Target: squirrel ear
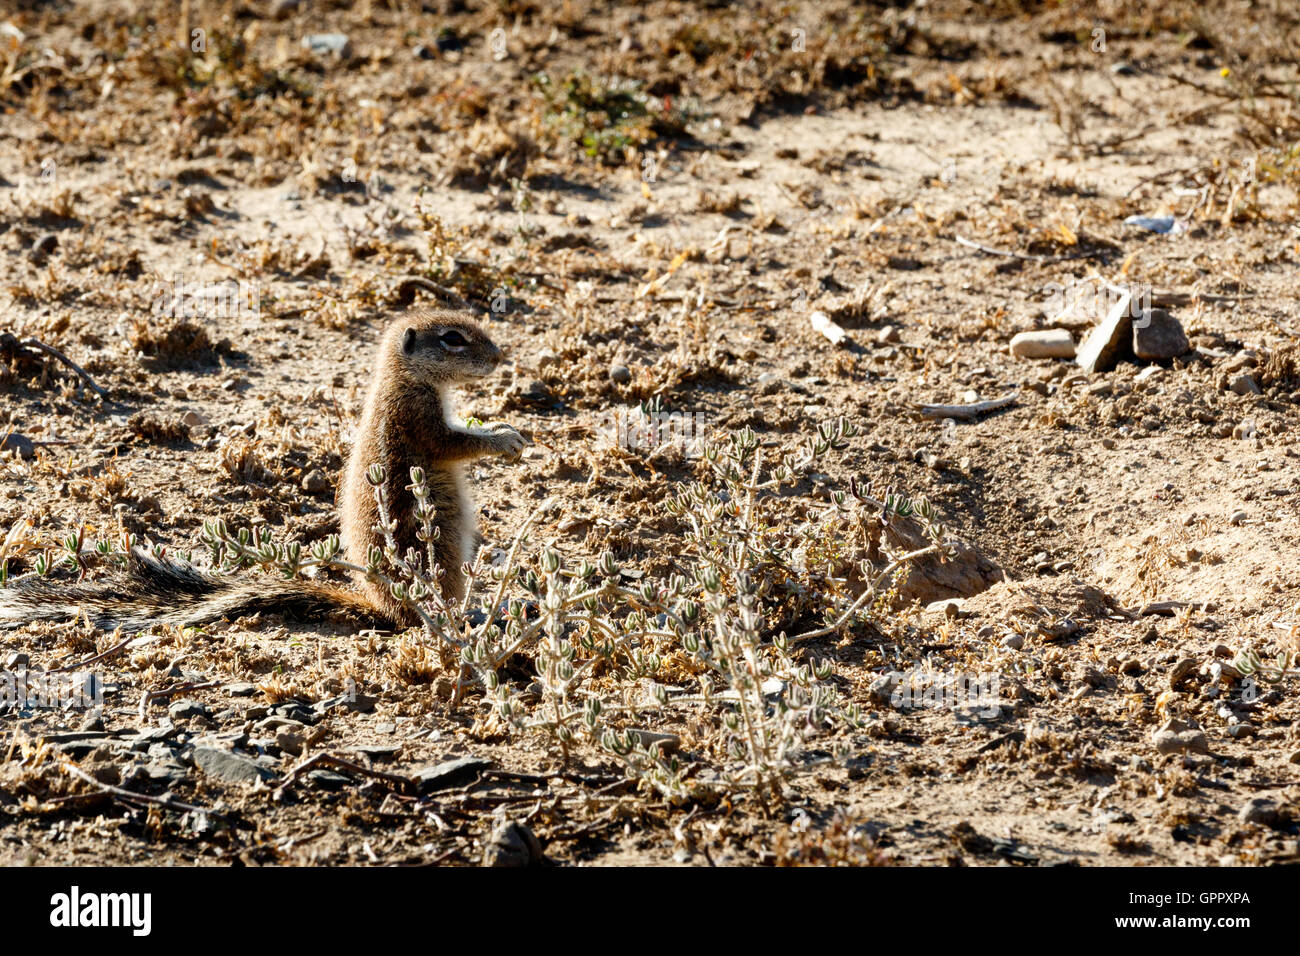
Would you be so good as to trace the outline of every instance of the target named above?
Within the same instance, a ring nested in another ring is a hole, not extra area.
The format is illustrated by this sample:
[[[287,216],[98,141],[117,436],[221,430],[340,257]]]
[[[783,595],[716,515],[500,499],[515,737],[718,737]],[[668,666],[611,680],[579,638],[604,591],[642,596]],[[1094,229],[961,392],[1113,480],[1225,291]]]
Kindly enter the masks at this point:
[[[416,340],[416,330],[413,328],[408,328],[405,332],[402,345],[403,352],[408,355],[412,353],[414,349]]]

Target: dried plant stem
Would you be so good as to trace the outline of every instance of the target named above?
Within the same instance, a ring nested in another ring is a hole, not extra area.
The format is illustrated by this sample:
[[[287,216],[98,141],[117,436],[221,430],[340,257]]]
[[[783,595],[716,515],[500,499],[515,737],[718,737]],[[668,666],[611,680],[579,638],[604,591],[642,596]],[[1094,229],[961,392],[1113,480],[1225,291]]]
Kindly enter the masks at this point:
[[[807,640],[825,636],[837,631],[878,592],[879,585],[905,563],[939,552],[941,548],[937,545],[931,545],[908,553],[891,562],[863,592],[858,598],[834,623],[813,631],[806,632],[789,639],[791,645]]]

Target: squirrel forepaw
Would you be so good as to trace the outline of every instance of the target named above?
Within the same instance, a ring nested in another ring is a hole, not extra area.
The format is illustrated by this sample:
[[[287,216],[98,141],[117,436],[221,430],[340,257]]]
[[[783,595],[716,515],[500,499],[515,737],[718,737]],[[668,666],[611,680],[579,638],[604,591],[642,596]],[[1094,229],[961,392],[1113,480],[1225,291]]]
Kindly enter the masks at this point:
[[[484,430],[488,435],[495,451],[511,461],[515,461],[520,458],[524,449],[529,443],[520,433],[511,426],[503,422],[493,422],[485,425]]]

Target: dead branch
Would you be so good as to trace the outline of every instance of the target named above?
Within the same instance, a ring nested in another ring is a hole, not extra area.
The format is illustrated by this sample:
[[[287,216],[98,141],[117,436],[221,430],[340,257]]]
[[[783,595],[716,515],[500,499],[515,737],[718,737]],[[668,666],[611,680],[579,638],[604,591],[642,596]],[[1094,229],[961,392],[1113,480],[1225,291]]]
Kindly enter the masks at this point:
[[[940,419],[946,418],[965,419],[971,419],[989,411],[995,410],[1012,404],[1018,398],[1018,391],[994,399],[966,404],[944,405],[918,405],[920,412],[924,417]]]

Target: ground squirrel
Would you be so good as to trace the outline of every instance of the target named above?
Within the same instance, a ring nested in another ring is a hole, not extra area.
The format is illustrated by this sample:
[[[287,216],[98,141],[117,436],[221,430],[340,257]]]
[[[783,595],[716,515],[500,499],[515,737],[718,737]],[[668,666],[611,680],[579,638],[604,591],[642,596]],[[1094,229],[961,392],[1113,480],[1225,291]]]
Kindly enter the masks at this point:
[[[370,546],[379,544],[377,503],[366,474],[373,464],[384,465],[389,517],[397,526],[394,536],[400,552],[423,546],[418,540],[409,469],[419,465],[424,471],[439,531],[435,553],[443,573],[440,590],[447,599],[460,599],[466,586],[462,563],[472,560],[477,544],[475,512],[462,472],[463,463],[489,454],[518,459],[527,441],[504,422],[473,428],[455,424],[449,387],[489,374],[502,362],[502,352],[478,325],[459,313],[441,310],[416,310],[390,324],[377,352],[373,379],[337,498],[342,536],[350,563],[366,567]],[[32,574],[16,579],[9,588],[0,589],[0,626],[12,627],[33,620],[62,620],[84,614],[99,627],[137,629],[156,623],[191,625],[255,611],[291,611],[306,615],[340,607],[363,612],[400,624],[412,623],[414,616],[381,586],[362,581],[363,594],[301,580],[279,581],[214,577],[177,562],[156,559],[137,548],[126,571],[86,585],[55,582]]]
[[[394,537],[401,550],[418,544],[410,472],[413,466],[423,467],[439,530],[435,556],[443,572],[440,589],[445,598],[460,599],[466,586],[461,564],[472,560],[477,549],[475,511],[461,470],[463,462],[498,453],[516,460],[527,443],[515,429],[501,422],[473,429],[455,424],[448,390],[451,385],[487,375],[502,361],[502,353],[478,326],[448,311],[428,311],[391,326],[380,345],[375,374],[338,498],[340,525],[350,563],[365,567],[378,518],[377,503],[366,473],[374,463],[384,464],[389,518],[398,524]],[[408,612],[382,587],[366,584],[368,596],[389,619],[403,620]]]

